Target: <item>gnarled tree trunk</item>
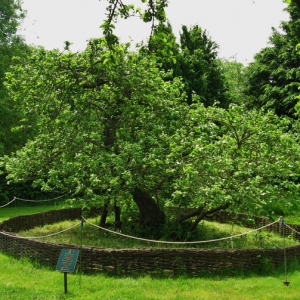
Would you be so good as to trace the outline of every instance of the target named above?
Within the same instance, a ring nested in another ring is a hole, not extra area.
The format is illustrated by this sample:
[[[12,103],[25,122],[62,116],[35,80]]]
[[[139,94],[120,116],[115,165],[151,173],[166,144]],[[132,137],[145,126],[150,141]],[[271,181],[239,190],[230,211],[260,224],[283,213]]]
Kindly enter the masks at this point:
[[[115,227],[120,230],[121,228],[122,223],[121,220],[121,207],[117,205],[116,200],[114,203],[115,222]]]
[[[206,205],[205,202],[204,204],[196,209],[185,214],[179,215],[176,220],[177,223],[181,223],[184,221],[193,217],[197,217],[195,221],[193,223],[191,227],[191,231],[194,230],[201,220],[203,220],[206,216],[214,214],[229,207],[229,203],[227,203],[223,204],[211,209],[205,209]]]
[[[146,192],[138,188],[136,188],[133,193],[133,199],[134,201],[137,205],[139,209],[140,215],[140,225],[145,226],[149,226],[151,227],[158,226],[164,223],[165,219],[165,215],[164,213],[159,206],[151,196]]]

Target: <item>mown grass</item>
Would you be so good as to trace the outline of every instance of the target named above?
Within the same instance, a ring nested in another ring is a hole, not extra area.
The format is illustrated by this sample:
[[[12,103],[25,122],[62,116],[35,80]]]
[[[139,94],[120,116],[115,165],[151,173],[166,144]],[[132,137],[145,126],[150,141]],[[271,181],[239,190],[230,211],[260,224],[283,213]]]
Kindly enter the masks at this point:
[[[0,209],[0,222],[13,217],[15,216],[33,214],[51,210],[60,209],[64,207],[64,204],[59,203],[57,204],[40,205],[24,206],[20,206],[16,203],[12,203],[10,206],[6,207]]]
[[[293,224],[300,224],[300,216],[296,215],[292,215],[294,216],[287,216],[283,218],[286,223]]]
[[[80,274],[68,274],[68,293],[64,294],[64,283],[63,274],[54,270],[36,265],[31,263],[25,259],[18,260],[14,259],[7,255],[0,253],[0,263],[1,267],[0,278],[0,296],[1,300],[26,300],[30,299],[47,300],[57,299],[88,300],[155,300],[153,299],[162,300],[170,299],[179,300],[228,300],[266,300],[299,299],[299,293],[300,271],[295,271],[288,274],[289,286],[285,286],[282,282],[286,280],[284,273],[279,273],[272,276],[255,276],[250,274],[247,276],[233,277],[217,276],[213,277],[193,278],[184,277],[159,279],[147,276],[135,278],[131,277],[111,277],[101,274],[90,275]]]
[[[282,216],[285,222],[292,224],[300,224],[300,206],[299,197],[298,195],[294,195],[292,196],[284,196],[286,197],[285,201],[279,200],[279,198],[276,202],[272,201],[266,211],[273,212],[274,215],[278,216]]]

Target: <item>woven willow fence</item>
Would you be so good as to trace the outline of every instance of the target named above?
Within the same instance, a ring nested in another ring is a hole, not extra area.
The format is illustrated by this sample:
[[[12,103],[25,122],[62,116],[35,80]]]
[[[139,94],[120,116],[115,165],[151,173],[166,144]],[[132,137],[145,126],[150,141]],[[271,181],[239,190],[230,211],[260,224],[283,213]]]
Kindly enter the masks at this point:
[[[21,237],[17,235],[18,231],[54,223],[65,220],[81,220],[81,209],[62,209],[32,215],[15,217],[1,223],[0,226],[0,250],[16,257],[26,256],[44,264],[55,266],[62,249],[76,249],[80,250],[80,260],[77,262],[83,272],[106,272],[116,274],[151,274],[172,276],[182,272],[192,275],[217,272],[224,270],[228,271],[245,270],[259,270],[263,265],[267,260],[274,268],[284,263],[284,250],[288,260],[300,260],[300,245],[286,248],[270,249],[235,249],[225,250],[195,249],[191,248],[179,249],[162,248],[140,249],[104,249],[93,247],[83,247],[76,245],[53,244]],[[285,225],[282,229],[279,223],[276,223],[272,226],[266,229],[281,232],[283,228],[286,230],[285,234],[290,234],[289,229]],[[223,213],[218,217],[220,222],[227,222],[233,218],[229,214]],[[254,224],[268,224],[267,218],[256,218]],[[248,222],[246,216],[240,215],[239,218],[241,222]]]

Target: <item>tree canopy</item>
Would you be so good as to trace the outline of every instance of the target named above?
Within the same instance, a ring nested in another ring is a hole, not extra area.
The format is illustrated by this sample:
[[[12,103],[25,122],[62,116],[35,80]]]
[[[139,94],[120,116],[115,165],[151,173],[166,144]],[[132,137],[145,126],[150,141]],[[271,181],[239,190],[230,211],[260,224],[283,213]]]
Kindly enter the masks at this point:
[[[194,209],[177,217],[178,224],[194,216],[192,230],[206,216],[223,209],[234,212],[271,215],[270,203],[280,201],[284,207],[291,204],[285,200],[288,196],[298,194],[300,167],[299,138],[294,121],[259,107],[249,109],[247,101],[243,101],[244,69],[236,62],[222,63],[216,60],[216,45],[200,27],[182,27],[180,46],[176,42],[170,26],[165,25],[166,18],[163,13],[168,1],[145,1],[149,8],[142,12],[119,1],[109,0],[108,12],[110,17],[103,28],[107,30],[105,38],[91,40],[83,53],[70,53],[67,44],[64,52],[39,48],[31,49],[26,56],[16,56],[6,74],[6,87],[20,113],[25,131],[35,125],[36,133],[29,137],[24,147],[3,158],[2,163],[8,173],[7,179],[11,182],[30,182],[46,191],[57,189],[79,195],[83,206],[105,206],[110,201],[121,207],[136,207],[139,212],[140,225],[155,226],[163,224],[166,219],[165,208],[169,206],[186,207]],[[144,21],[160,21],[159,26],[154,28],[147,52],[141,49],[130,50],[130,44],[121,45],[113,34],[112,19],[120,14],[128,18],[133,10],[141,15]],[[214,101],[228,98],[231,103],[223,101],[221,107]],[[261,69],[252,67],[252,73]],[[171,59],[167,59],[166,53],[170,54]],[[268,84],[274,80],[269,77]],[[276,35],[276,41],[282,40]]]
[[[15,100],[27,115],[35,115],[38,126],[38,134],[13,156],[6,158],[6,168],[9,173],[8,180],[21,181],[32,180],[44,189],[71,190],[84,197],[86,206],[101,205],[113,199],[123,206],[135,202],[140,212],[140,221],[142,225],[160,224],[165,220],[164,207],[173,205],[197,208],[194,214],[198,216],[195,225],[207,214],[226,208],[236,211],[241,210],[251,213],[267,210],[266,200],[283,199],[289,191],[297,190],[295,179],[299,173],[300,150],[294,134],[286,129],[291,125],[287,120],[281,120],[271,113],[248,111],[240,106],[233,105],[228,110],[212,106],[207,108],[199,101],[187,106],[182,83],[179,79],[165,80],[167,74],[158,68],[154,57],[129,51],[127,45],[115,45],[113,51],[104,39],[94,39],[82,54],[36,49],[29,59],[20,60],[7,75],[7,86]],[[183,215],[177,221],[182,221],[188,217]]]

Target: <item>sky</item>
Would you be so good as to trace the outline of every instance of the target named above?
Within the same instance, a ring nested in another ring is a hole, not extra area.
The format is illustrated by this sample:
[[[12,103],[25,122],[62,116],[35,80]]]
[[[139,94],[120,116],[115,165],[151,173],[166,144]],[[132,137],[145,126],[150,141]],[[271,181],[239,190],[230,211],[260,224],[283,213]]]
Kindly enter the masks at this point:
[[[219,58],[234,59],[245,64],[253,61],[253,56],[268,45],[268,39],[272,32],[272,27],[279,28],[281,21],[288,20],[289,16],[283,10],[286,6],[282,0],[171,0],[167,9],[167,16],[177,37],[183,25],[189,26],[197,25],[207,31],[211,39],[219,45]],[[50,50],[55,48],[62,49],[66,40],[72,43],[71,50],[75,52],[84,50],[89,39],[103,36],[100,27],[105,17],[107,0],[23,0],[23,7],[27,12],[27,16],[22,25],[20,32],[25,38],[26,42],[33,45],[40,45]],[[132,44],[138,43],[142,40],[146,41],[150,34],[150,24],[145,24],[136,17],[126,20],[119,20],[116,26],[115,34],[121,37],[121,42],[127,42],[132,40]],[[138,7],[144,7],[140,0],[122,0],[126,3],[136,3]]]

